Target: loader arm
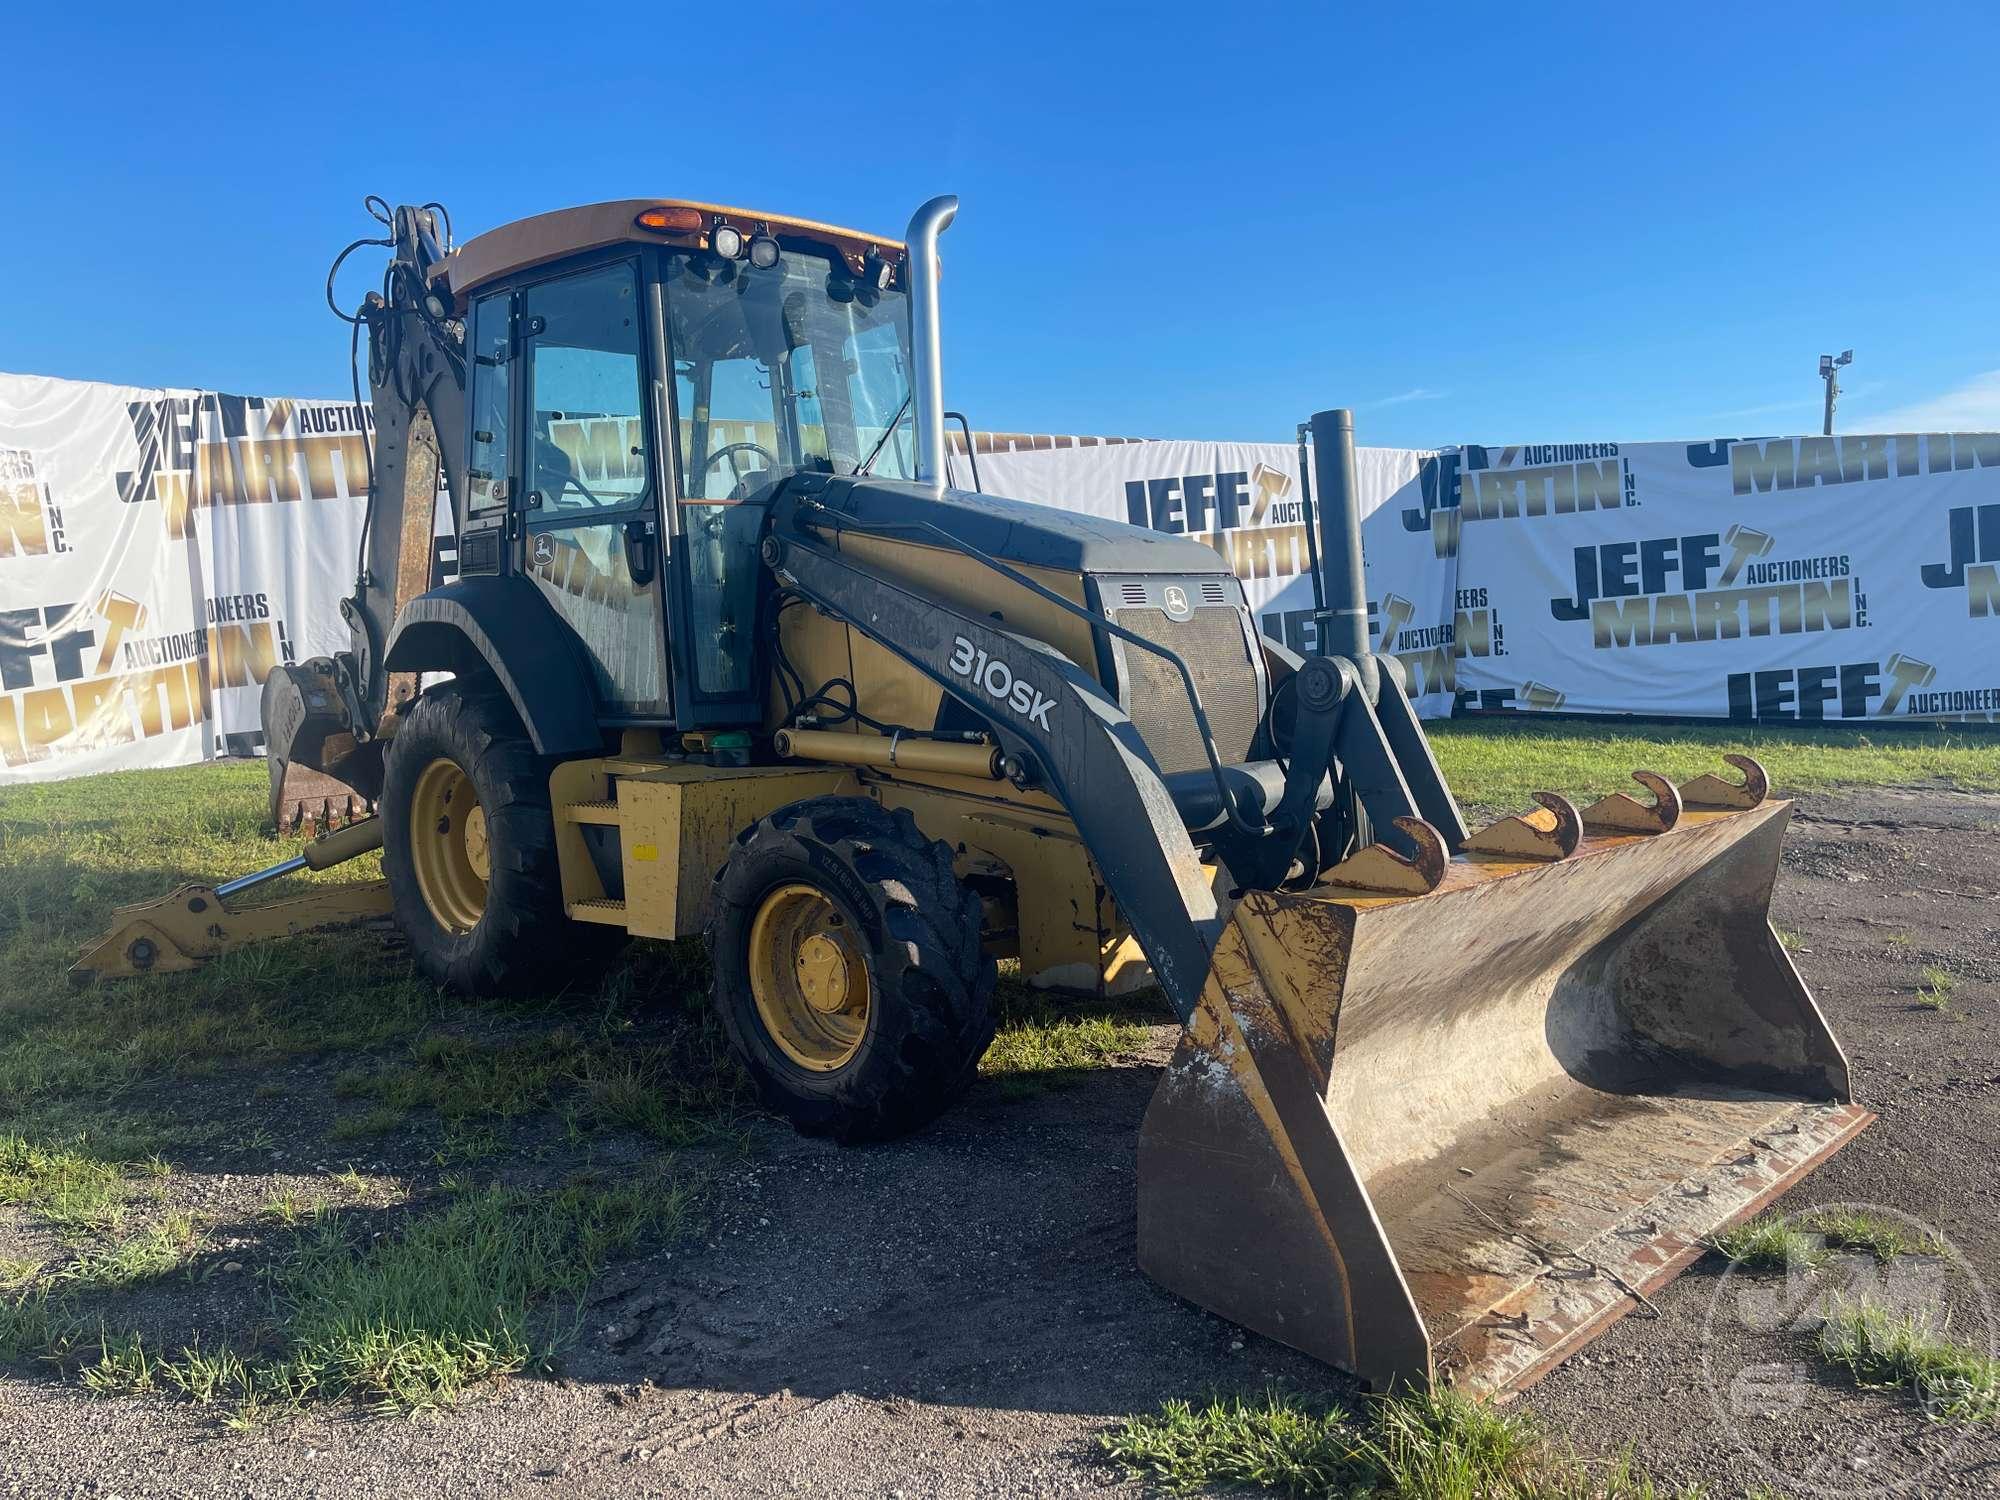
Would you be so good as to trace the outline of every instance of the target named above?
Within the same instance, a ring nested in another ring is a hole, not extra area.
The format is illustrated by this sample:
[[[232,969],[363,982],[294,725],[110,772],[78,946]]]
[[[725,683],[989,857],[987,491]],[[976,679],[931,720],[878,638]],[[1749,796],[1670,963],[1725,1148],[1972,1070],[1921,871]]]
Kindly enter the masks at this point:
[[[901,658],[988,721],[1009,761],[1061,803],[1072,819],[1181,1020],[1192,1017],[1225,918],[1194,846],[1136,730],[1123,710],[1080,668],[1045,644],[1013,634],[844,558],[816,533],[837,524],[837,517],[805,496],[781,510],[764,555],[781,582]],[[1027,710],[979,688],[978,678],[1000,681],[996,667],[1004,668],[1007,682],[1028,685]]]

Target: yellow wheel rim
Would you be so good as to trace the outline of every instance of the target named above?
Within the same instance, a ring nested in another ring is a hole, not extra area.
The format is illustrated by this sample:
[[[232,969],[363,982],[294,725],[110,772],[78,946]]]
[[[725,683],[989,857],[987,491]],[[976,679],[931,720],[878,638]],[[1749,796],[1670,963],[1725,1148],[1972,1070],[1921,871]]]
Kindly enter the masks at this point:
[[[832,1071],[844,1065],[857,1053],[867,1032],[870,1001],[869,977],[855,932],[828,897],[815,887],[801,883],[778,887],[766,897],[752,921],[749,940],[749,971],[753,999],[765,1033],[792,1062],[812,1071]]]
[[[470,779],[453,759],[441,757],[430,762],[418,776],[409,811],[410,855],[418,887],[434,919],[449,932],[468,933],[477,926],[485,910],[490,867],[485,816]]]

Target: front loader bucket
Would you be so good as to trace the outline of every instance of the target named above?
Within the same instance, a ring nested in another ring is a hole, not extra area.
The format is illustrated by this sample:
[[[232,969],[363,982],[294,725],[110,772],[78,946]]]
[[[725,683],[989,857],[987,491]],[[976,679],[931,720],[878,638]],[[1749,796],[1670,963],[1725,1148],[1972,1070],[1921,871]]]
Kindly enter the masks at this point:
[[[1660,815],[1669,831],[1580,834],[1574,809],[1544,798],[1545,811],[1506,821],[1472,842],[1517,850],[1444,860],[1435,833],[1397,895],[1324,883],[1309,893],[1245,893],[1224,930],[1195,1015],[1148,1110],[1139,1147],[1139,1258],[1170,1289],[1235,1321],[1360,1375],[1374,1387],[1434,1379],[1490,1395],[1533,1381],[1701,1254],[1702,1238],[1757,1209],[1857,1133],[1873,1117],[1850,1102],[1847,1062],[1805,986],[1772,932],[1767,910],[1790,803]],[[1583,816],[1584,830],[1616,816],[1601,803]]]

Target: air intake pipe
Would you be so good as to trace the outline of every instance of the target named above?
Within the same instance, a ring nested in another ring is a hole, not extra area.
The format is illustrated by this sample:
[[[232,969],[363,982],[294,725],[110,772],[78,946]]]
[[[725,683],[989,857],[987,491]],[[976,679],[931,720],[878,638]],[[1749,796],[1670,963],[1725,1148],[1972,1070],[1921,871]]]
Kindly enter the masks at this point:
[[[1319,624],[1321,654],[1345,657],[1354,664],[1369,703],[1379,700],[1379,666],[1371,649],[1352,412],[1347,408],[1315,413],[1310,420],[1314,476],[1312,491],[1316,507],[1324,598]]]
[[[906,232],[909,273],[913,373],[912,406],[915,440],[915,480],[940,492],[946,485],[946,447],[940,335],[937,240],[953,221],[959,204],[955,195],[941,195],[926,202],[915,213]]]

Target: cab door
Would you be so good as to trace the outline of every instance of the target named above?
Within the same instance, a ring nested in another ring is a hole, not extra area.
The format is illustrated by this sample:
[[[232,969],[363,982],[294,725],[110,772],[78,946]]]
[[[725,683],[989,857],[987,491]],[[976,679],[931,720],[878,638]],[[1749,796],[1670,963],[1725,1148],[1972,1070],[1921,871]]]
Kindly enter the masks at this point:
[[[646,356],[643,284],[637,263],[620,261],[530,284],[515,294],[513,318],[521,377],[517,421],[520,485],[515,507],[524,544],[523,569],[584,644],[605,722],[663,723],[672,718],[663,603],[667,564],[656,473],[649,362]]]

